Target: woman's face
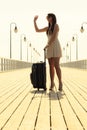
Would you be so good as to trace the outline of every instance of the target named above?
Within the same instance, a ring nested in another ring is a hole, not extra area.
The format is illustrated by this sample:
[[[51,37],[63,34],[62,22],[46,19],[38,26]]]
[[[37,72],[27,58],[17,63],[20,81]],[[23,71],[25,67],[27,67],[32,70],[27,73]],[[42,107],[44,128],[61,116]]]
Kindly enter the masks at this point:
[[[51,23],[52,23],[52,17],[46,16],[48,17],[46,17],[48,22]]]

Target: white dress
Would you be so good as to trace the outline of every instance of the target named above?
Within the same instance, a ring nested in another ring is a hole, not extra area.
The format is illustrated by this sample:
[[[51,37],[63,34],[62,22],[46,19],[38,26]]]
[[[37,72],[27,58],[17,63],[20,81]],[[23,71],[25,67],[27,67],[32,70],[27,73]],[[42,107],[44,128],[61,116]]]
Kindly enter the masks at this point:
[[[58,32],[55,39],[53,42],[52,44],[51,42],[51,44],[47,49],[46,59],[47,57],[48,59],[54,57],[62,57],[62,52],[61,48],[60,43],[57,37],[58,37]],[[52,35],[49,35],[48,33],[47,38],[48,36],[48,41],[49,41]]]

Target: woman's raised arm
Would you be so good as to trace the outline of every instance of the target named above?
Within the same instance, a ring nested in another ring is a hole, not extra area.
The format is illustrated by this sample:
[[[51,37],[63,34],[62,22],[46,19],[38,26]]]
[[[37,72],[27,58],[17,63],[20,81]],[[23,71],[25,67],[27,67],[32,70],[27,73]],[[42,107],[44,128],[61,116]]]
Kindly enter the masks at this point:
[[[35,16],[34,19],[34,25],[36,32],[46,32],[48,28],[49,27],[45,27],[41,29],[38,28],[36,21],[38,18],[38,16]]]

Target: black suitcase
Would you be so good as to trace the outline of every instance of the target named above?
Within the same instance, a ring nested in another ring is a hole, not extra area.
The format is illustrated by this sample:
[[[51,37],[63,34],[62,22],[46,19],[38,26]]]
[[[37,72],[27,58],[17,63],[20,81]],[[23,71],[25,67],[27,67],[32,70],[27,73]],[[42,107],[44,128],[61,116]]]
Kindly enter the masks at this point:
[[[30,71],[32,71],[30,75],[31,82],[34,88],[37,88],[39,90],[41,88],[45,90],[46,90],[46,64],[45,51],[44,52],[44,62],[37,63],[33,63],[32,66],[32,70]]]

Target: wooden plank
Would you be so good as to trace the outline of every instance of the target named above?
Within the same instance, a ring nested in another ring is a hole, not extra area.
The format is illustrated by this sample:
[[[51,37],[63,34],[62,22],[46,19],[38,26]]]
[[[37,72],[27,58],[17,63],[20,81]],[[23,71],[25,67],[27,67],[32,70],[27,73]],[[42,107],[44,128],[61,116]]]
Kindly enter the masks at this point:
[[[0,107],[0,114],[5,110],[3,109],[7,109],[18,97],[20,97],[23,92],[27,90],[26,89],[28,90],[29,89],[28,86],[25,85],[25,86],[15,93],[8,98],[6,98],[8,99],[3,102],[1,102]],[[22,87],[21,85],[20,87]]]
[[[0,128],[4,126],[5,122],[7,122],[7,120],[11,117],[9,116],[13,115],[17,108],[22,102],[23,99],[27,94],[29,90],[28,86],[20,95],[15,98],[13,102],[11,102],[9,106],[1,113],[0,118]]]
[[[30,69],[21,69],[23,70],[17,70],[8,72],[0,73],[0,98],[3,93],[4,91],[4,94],[6,90],[7,91],[12,88],[13,88],[15,84],[19,82],[20,83],[22,81],[24,81],[22,80],[26,78],[28,83],[29,79],[29,75]],[[29,72],[27,71],[29,70]]]
[[[67,127],[64,120],[62,110],[61,112],[61,107],[59,103],[59,101],[57,96],[57,92],[56,91],[52,91],[51,93],[50,91],[51,106],[51,112],[52,126],[52,130],[66,130],[67,128]],[[62,97],[63,99],[63,95],[61,93],[61,96],[60,101]]]
[[[84,88],[80,89],[80,85],[79,85],[71,80],[65,80],[67,84],[68,83],[70,86],[74,86],[69,88],[71,88],[76,91],[81,95],[87,100],[87,92],[83,90],[85,89]]]
[[[26,74],[26,77],[25,75],[26,71],[27,70],[23,71],[25,70],[22,70],[23,73],[21,78],[21,76],[19,76],[19,74],[16,74],[20,72],[21,74],[21,71],[16,71],[16,73],[14,72],[15,73],[11,73],[13,72],[3,73],[9,77],[8,80],[9,81],[10,81],[10,77],[12,77],[13,79],[12,78],[10,85],[12,86],[9,88],[8,89],[6,85],[8,85],[3,81],[5,92],[1,93],[0,94],[1,95],[0,98],[0,111],[1,113],[2,109],[4,109],[15,97],[21,93],[21,91],[24,91],[22,90],[26,88],[26,84],[28,87],[29,83],[28,80],[29,80]],[[18,75],[16,77],[17,79],[13,78],[14,74],[15,75]],[[23,78],[23,74],[25,77]]]
[[[0,105],[5,104],[5,102],[8,102],[7,99],[12,98],[13,98],[14,95],[16,95],[16,93],[19,93],[25,88],[26,84],[26,80],[24,78],[24,82],[23,80],[21,84],[21,80],[20,83],[13,84],[12,87],[14,88],[6,89],[8,90],[3,93],[1,93],[0,101]]]
[[[76,85],[79,90],[80,88],[80,90],[84,95],[84,92],[86,96],[87,94],[87,83],[85,82],[81,83],[83,82],[78,79],[78,81],[74,80],[73,83],[74,84]]]
[[[13,115],[10,119],[8,123],[5,125],[4,130],[17,130],[20,124],[26,113],[26,112],[32,101],[33,96],[34,98],[34,93],[31,93],[31,90],[29,93],[22,103],[21,105],[20,103],[20,105],[17,109]]]
[[[84,129],[85,128],[85,130],[87,129],[87,112],[84,111],[80,104],[78,103],[78,101],[73,97],[73,95],[69,92],[69,90],[67,89],[67,87],[64,87],[64,90],[67,96],[68,100],[70,103],[75,114],[76,114],[76,117]],[[75,118],[74,121],[75,121]],[[69,111],[68,112],[69,113]],[[78,125],[77,125],[78,126]],[[78,128],[79,128],[79,127]],[[75,129],[74,129],[75,130]],[[76,130],[77,130],[77,129]]]
[[[87,85],[87,72],[85,69],[84,71],[79,69],[67,68],[62,68],[62,75],[65,81],[65,79],[66,79],[75,81],[74,80],[77,82],[80,81],[80,84],[82,82],[85,86],[85,82]]]
[[[73,69],[64,69],[65,72],[63,73],[64,75],[63,74],[64,81],[68,86],[68,89],[67,88],[67,87],[64,87],[64,91],[65,91],[69,101],[70,101],[71,104],[73,108],[74,112],[75,112],[78,119],[81,123],[83,127],[83,128],[87,129],[87,125],[86,121],[87,123],[87,117],[86,119],[87,115],[87,112],[82,108],[81,103],[86,110],[87,108],[87,102],[85,101],[83,101],[82,97],[79,97],[82,95],[78,95],[78,93],[83,95],[81,96],[84,96],[85,99],[87,95],[86,93],[85,95],[83,91],[82,93],[82,91],[79,87],[78,84],[79,86],[78,82],[83,85],[85,86],[87,83],[87,78],[86,80],[87,76],[87,72]],[[69,89],[70,89],[70,91],[68,90]],[[67,73],[67,77],[66,75]],[[73,83],[72,81],[73,79]],[[76,93],[75,91],[76,89]],[[80,86],[81,88],[81,85]],[[71,94],[70,92],[71,91]]]
[[[74,80],[76,84],[80,86],[80,88],[87,92],[87,81],[79,80]]]
[[[49,94],[48,93],[44,93],[42,99],[40,109],[38,115],[37,123],[35,129],[36,130],[50,130],[50,117],[49,108],[50,110],[49,105]]]
[[[28,110],[27,111],[27,112],[20,126],[19,126],[17,130],[34,130],[36,120],[38,112],[39,105],[41,100],[42,92],[40,92],[36,93],[36,94]]]
[[[65,95],[62,96],[64,97],[60,99],[61,106],[63,111],[64,116],[68,129],[73,130],[83,130],[83,128],[80,123],[75,114],[68,101]],[[64,87],[65,89],[65,86]],[[73,101],[74,103],[74,100]]]
[[[72,83],[69,81],[70,82],[66,81],[65,83],[67,86],[67,87],[69,90],[80,104],[86,112],[87,110],[87,101],[83,93],[81,93],[81,90],[77,87],[79,86],[76,86]]]

